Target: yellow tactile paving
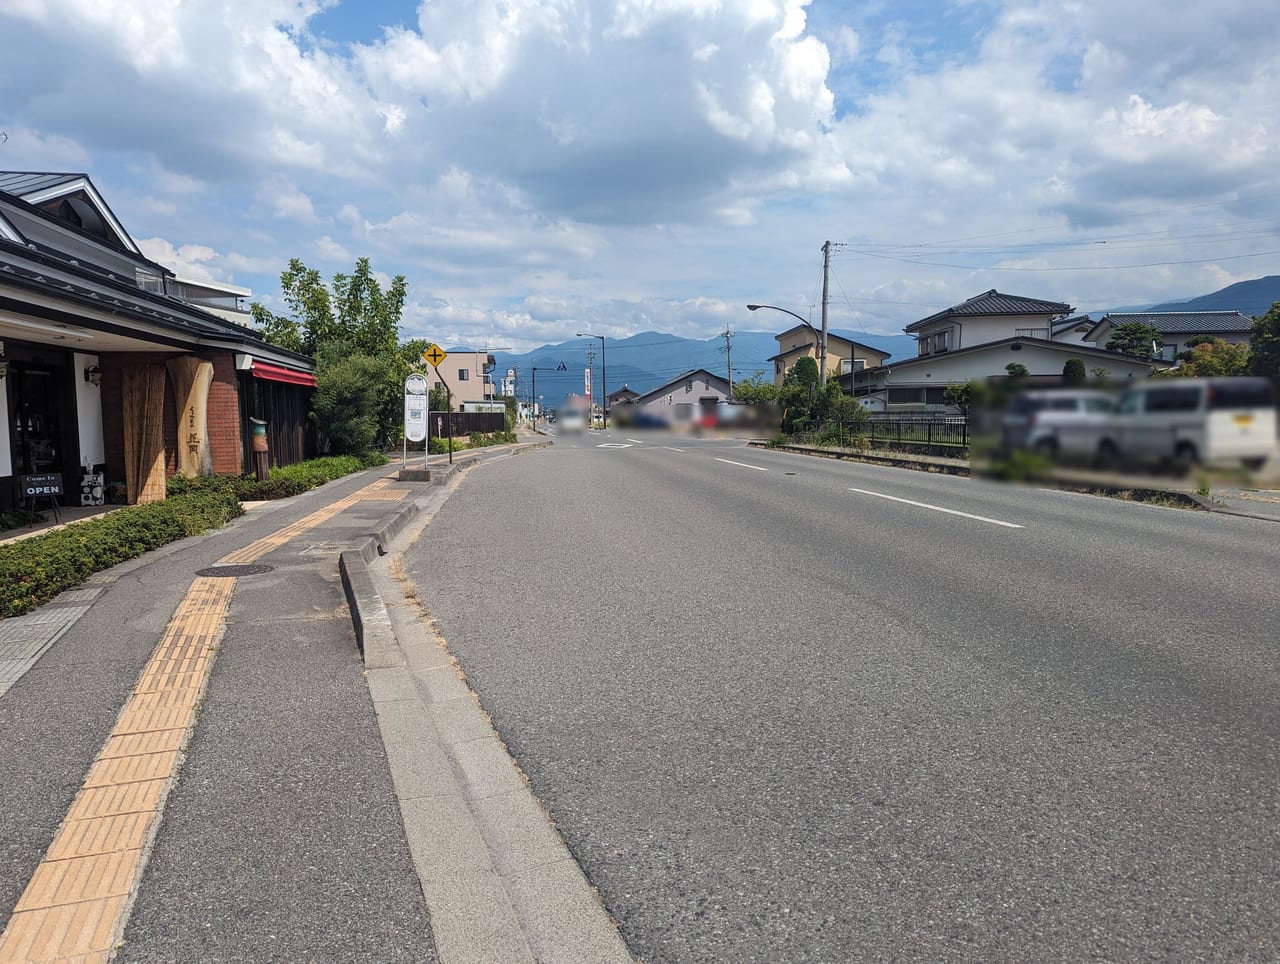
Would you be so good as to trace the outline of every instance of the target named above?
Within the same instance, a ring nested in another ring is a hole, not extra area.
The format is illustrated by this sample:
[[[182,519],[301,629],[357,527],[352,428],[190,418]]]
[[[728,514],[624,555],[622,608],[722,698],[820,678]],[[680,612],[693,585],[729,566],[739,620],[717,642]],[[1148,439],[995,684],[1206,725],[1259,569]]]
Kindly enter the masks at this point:
[[[155,810],[160,802],[168,783],[165,778],[112,786],[85,788],[77,798],[67,816],[69,822],[127,813],[143,813]]]
[[[56,961],[68,964],[106,964],[125,924],[129,897],[141,874],[146,846],[161,818],[165,796],[181,764],[181,749],[195,723],[195,712],[217,652],[236,579],[197,576],[177,608],[45,856],[24,891],[0,939],[0,963]],[[392,480],[385,478],[219,560],[224,564],[252,562],[363,499],[394,501],[409,493],[385,490]]]
[[[92,766],[84,784],[85,788],[117,785],[148,780],[168,778],[178,761],[178,751],[106,759],[100,759]]]
[[[98,758],[105,759],[176,750],[181,747],[185,731],[179,728],[173,728],[135,733],[118,733],[109,738]]]
[[[127,850],[109,853],[42,863],[15,909],[17,912],[77,903],[98,896],[118,897],[128,894],[132,884],[132,864],[136,856]]]
[[[128,894],[64,905],[65,912],[57,914],[49,914],[49,907],[14,913],[4,935],[4,942],[0,947],[0,960],[19,962],[63,961],[76,955],[96,955],[84,959],[106,961],[114,944],[116,927],[128,900]]]
[[[60,862],[67,859],[142,849],[150,823],[156,816],[154,809],[150,812],[113,814],[108,816],[83,819],[68,819],[46,854],[45,863]]]

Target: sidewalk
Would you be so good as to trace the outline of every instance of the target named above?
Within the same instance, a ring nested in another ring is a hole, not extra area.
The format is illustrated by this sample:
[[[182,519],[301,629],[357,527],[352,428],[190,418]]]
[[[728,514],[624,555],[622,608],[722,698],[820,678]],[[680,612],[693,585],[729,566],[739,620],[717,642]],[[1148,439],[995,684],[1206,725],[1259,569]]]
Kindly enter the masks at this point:
[[[172,544],[101,574],[28,615],[0,621],[0,906],[0,960],[51,960],[536,960],[557,942],[582,951],[579,960],[626,959],[608,919],[581,877],[536,899],[510,884],[503,863],[525,840],[513,830],[503,837],[473,812],[487,808],[512,826],[517,808],[541,847],[558,841],[533,800],[482,792],[465,753],[499,745],[463,685],[470,718],[424,681],[440,678],[436,641],[394,608],[398,638],[381,598],[394,537],[414,539],[467,471],[466,463],[504,457],[532,446],[515,445],[469,453],[440,484],[400,482],[398,463],[356,474],[295,498],[260,505],[222,530]],[[480,756],[490,785],[514,766],[504,754]],[[353,618],[362,631],[383,666],[365,666],[357,649]],[[374,595],[348,596],[339,573],[339,557],[355,583],[373,584]],[[579,921],[555,920],[545,909],[560,902],[584,912]],[[463,729],[445,733],[442,720]]]

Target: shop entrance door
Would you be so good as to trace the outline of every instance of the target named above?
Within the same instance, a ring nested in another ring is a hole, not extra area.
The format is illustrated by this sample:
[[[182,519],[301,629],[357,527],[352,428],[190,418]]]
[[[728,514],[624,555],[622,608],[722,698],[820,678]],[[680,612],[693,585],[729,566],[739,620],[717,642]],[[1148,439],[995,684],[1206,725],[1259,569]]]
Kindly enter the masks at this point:
[[[14,361],[11,365],[9,378],[13,379],[14,386],[11,433],[14,447],[14,474],[21,475],[61,471],[63,462],[60,404],[55,387],[56,369]]]

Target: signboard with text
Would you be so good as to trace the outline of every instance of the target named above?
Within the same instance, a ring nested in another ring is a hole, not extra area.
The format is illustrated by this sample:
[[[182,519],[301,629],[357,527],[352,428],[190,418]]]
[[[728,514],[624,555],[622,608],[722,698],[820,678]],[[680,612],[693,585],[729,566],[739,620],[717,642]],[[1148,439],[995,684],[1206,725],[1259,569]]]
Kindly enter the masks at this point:
[[[404,426],[405,439],[409,442],[420,442],[426,439],[427,429],[428,382],[424,376],[415,373],[406,378],[404,388],[404,399],[405,403]]]

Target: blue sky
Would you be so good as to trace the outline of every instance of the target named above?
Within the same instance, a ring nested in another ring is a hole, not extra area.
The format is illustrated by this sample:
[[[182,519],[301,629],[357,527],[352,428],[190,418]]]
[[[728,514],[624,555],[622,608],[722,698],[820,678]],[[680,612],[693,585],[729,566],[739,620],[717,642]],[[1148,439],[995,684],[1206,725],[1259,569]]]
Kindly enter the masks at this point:
[[[1070,303],[1083,311],[1175,299],[1280,271],[1280,106],[1280,22],[1266,2],[1229,0],[1201,8],[1156,2],[834,2],[830,0],[433,0],[429,3],[304,0],[10,0],[1,7],[0,169],[87,171],[144,251],[181,273],[243,284],[268,306],[279,307],[278,275],[292,256],[330,276],[367,255],[378,272],[409,279],[404,335],[525,349],[587,329],[618,337],[649,329],[705,338],[725,329],[768,327],[745,303],[773,303],[818,318],[823,241],[839,242],[832,265],[831,324],[851,332],[886,333],[989,288]]]

